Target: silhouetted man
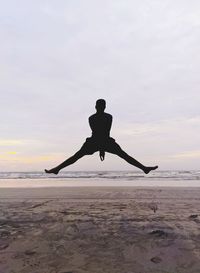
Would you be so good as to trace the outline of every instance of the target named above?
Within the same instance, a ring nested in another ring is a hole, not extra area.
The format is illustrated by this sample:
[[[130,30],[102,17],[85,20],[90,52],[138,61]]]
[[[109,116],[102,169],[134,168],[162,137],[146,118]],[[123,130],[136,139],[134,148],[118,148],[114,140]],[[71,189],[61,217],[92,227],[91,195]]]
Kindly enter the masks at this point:
[[[98,151],[99,151],[101,161],[104,160],[105,152],[107,152],[115,154],[122,158],[132,165],[142,170],[146,174],[153,170],[157,169],[158,166],[149,167],[145,166],[130,156],[125,152],[121,148],[110,135],[110,131],[112,123],[112,115],[104,112],[106,105],[105,99],[100,99],[96,101],[96,113],[89,117],[89,124],[92,131],[92,137],[86,138],[86,142],[82,145],[81,149],[72,156],[59,165],[52,169],[48,170],[44,169],[46,173],[51,173],[58,174],[59,171],[69,165],[72,164],[82,157],[86,155],[90,155]]]

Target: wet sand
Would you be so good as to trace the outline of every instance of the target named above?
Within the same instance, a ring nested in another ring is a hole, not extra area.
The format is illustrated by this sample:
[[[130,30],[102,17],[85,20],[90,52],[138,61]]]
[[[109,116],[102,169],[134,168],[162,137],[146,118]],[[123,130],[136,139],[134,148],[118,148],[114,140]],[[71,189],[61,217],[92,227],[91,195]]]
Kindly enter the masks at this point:
[[[119,273],[200,273],[200,188],[163,188],[115,187],[91,187],[79,188],[61,187],[59,188],[29,188],[11,189],[1,188],[0,193],[0,273]]]

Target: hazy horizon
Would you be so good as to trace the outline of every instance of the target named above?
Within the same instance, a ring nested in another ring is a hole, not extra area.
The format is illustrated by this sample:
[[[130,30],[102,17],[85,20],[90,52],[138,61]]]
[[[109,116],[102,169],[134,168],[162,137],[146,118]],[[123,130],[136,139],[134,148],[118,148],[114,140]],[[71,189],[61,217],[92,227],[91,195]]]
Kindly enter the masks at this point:
[[[91,134],[87,118],[95,112],[95,103],[97,99],[104,98],[108,104],[105,111],[113,115],[113,125],[110,134],[125,151],[146,165],[159,165],[159,170],[198,170],[200,155],[199,139],[200,131],[200,99],[199,84],[200,58],[199,51],[200,33],[200,2],[196,0],[191,2],[184,0],[168,0],[164,2],[155,0],[133,1],[123,1],[105,0],[96,3],[90,0],[70,2],[66,1],[19,1],[9,0],[2,3],[0,13],[1,22],[0,33],[2,40],[0,46],[0,78],[1,96],[0,119],[0,171],[42,171],[46,168],[50,168],[74,154]],[[105,161],[101,162],[97,153],[91,156],[86,156],[62,171],[75,171],[138,170],[113,154],[106,153]]]

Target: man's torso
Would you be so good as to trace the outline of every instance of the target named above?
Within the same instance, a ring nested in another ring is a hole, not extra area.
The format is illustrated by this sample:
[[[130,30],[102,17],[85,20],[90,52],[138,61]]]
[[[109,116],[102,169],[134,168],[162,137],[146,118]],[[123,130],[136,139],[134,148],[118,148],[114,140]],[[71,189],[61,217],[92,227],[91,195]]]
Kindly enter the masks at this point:
[[[97,113],[89,117],[89,121],[92,132],[92,138],[99,139],[101,139],[102,140],[110,137],[110,132],[112,121],[112,117],[110,114],[106,113],[103,113],[99,114]]]

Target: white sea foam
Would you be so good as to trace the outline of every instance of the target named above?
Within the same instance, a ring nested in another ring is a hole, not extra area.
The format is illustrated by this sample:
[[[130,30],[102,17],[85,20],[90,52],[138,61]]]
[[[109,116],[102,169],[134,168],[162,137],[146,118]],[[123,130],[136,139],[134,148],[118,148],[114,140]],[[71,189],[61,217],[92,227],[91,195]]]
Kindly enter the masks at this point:
[[[0,187],[56,187],[64,186],[68,187],[85,186],[154,186],[158,187],[159,186],[194,187],[200,187],[200,171],[154,171],[146,175],[139,171],[89,171],[75,172],[68,171],[59,173],[59,175],[47,174],[43,172],[0,172]]]

